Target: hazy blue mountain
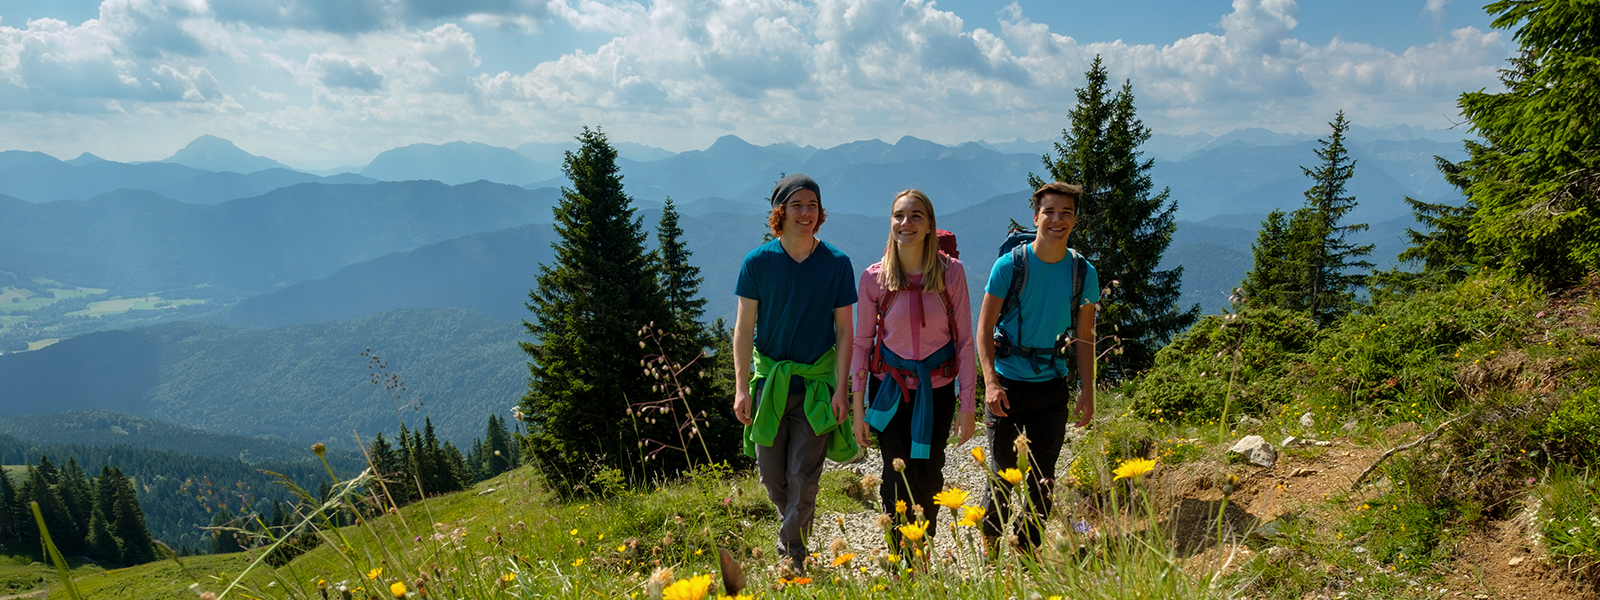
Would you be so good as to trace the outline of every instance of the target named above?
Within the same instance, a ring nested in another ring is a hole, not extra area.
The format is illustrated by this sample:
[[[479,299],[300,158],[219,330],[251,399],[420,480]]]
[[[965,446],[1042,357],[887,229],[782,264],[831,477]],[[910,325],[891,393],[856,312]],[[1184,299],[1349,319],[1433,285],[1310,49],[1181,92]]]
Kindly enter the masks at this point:
[[[0,415],[20,415],[94,409],[109,410],[227,434],[273,436],[304,444],[321,441],[338,447],[353,448],[352,432],[395,431],[399,417],[412,424],[430,416],[443,438],[464,442],[481,433],[487,413],[508,411],[526,389],[526,357],[515,343],[524,337],[520,326],[461,309],[391,311],[359,320],[265,329],[178,323],[84,335],[32,352],[0,355],[0,381],[5,381],[7,402],[0,403]],[[371,384],[367,360],[359,355],[369,348],[408,386],[401,399],[390,398],[381,386]]]
[[[246,174],[269,169],[291,169],[278,161],[252,154],[240,149],[230,141],[207,134],[200,136],[162,162],[173,163],[216,172],[230,172]]]
[[[274,190],[262,196],[209,205],[188,204],[150,192],[129,190],[107,193],[88,200],[32,204],[0,197],[0,270],[27,273],[77,285],[112,288],[120,294],[205,286],[215,293],[256,293],[305,280],[328,276],[344,266],[460,236],[550,220],[557,192],[483,182],[451,186],[425,180],[358,185],[301,184]]]
[[[165,196],[182,201],[197,204],[213,204],[243,198],[259,196],[280,188],[305,183],[346,184],[371,184],[378,180],[359,175],[347,173],[324,177],[282,168],[275,168],[244,174],[233,172],[210,172],[157,187],[153,191]]]
[[[70,165],[77,166],[93,162],[99,162],[105,160],[88,152],[83,152],[78,157],[64,162]]]
[[[121,445],[143,449],[180,452],[187,455],[237,459],[246,463],[258,463],[266,461],[291,462],[312,458],[308,445],[275,438],[223,434],[171,424],[142,417],[99,409],[27,415],[0,416],[0,433],[36,444],[52,446],[79,445],[108,447]],[[332,457],[351,464],[356,457],[348,452]]]
[[[558,170],[564,160],[564,152],[577,150],[579,146],[573,141],[557,143],[531,142],[519,145],[514,149],[519,153],[538,163],[557,166]],[[629,142],[613,142],[613,146],[618,152],[619,157],[636,162],[643,162],[668,159],[678,154],[661,148]]]
[[[550,225],[540,224],[466,236],[344,267],[326,278],[304,281],[265,295],[247,299],[232,307],[225,317],[229,323],[250,326],[272,326],[353,319],[394,309],[460,307],[513,323],[530,315],[523,305],[531,288],[535,287],[540,264],[553,261],[552,243],[556,241]]]
[[[757,199],[767,197],[773,184],[783,172],[801,172],[802,162],[790,154],[753,145],[732,134],[720,138],[705,150],[686,151],[664,160],[644,162],[619,161],[628,193],[637,198],[660,200],[670,197],[679,202],[687,202],[707,197],[715,197],[743,199],[748,188],[765,186],[766,190]]]
[[[384,151],[360,171],[360,175],[384,181],[435,180],[452,185],[482,180],[515,185],[552,178],[560,175],[559,164],[537,162],[514,150],[473,142],[453,142],[445,144],[416,144]]]

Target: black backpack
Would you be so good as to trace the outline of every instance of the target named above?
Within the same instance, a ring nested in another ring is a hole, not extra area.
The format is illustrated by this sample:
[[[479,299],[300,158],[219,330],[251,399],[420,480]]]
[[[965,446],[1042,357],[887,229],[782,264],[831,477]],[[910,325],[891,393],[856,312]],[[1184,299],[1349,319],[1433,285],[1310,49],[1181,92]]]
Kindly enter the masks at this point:
[[[1075,369],[1073,331],[1077,318],[1077,310],[1082,301],[1088,262],[1076,250],[1068,249],[1073,261],[1073,290],[1070,304],[1072,313],[1067,329],[1057,336],[1054,346],[1050,348],[1032,348],[1013,343],[1000,325],[1012,312],[1017,312],[1019,335],[1022,330],[1020,307],[1020,295],[1026,283],[1028,268],[1026,244],[1036,239],[1036,230],[1016,228],[1010,231],[999,249],[999,255],[1011,254],[1012,277],[1001,307],[1000,314],[993,335],[996,345],[996,357],[1021,356],[1028,357],[1036,373],[1042,371],[1042,365],[1047,364],[1054,368],[1053,358],[1057,355],[1068,357],[1069,370]]]

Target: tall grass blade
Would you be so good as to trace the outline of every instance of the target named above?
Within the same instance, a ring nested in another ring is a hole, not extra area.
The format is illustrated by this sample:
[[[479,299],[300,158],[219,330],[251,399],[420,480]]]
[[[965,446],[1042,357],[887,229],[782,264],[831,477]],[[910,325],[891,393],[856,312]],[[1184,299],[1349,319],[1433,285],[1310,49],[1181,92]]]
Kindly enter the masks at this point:
[[[70,577],[70,571],[63,557],[53,542],[47,528],[40,508],[37,502],[29,502],[30,506],[36,521],[48,554],[56,568],[63,584],[72,600],[81,600],[82,596],[78,592]]]

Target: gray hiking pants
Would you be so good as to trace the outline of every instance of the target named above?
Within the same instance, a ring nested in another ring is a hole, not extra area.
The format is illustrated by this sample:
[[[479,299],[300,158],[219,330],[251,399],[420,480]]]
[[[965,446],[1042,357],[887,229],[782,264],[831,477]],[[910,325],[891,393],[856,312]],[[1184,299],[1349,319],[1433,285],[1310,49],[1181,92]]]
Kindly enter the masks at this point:
[[[815,434],[804,412],[804,385],[790,387],[801,391],[789,395],[773,446],[756,446],[757,462],[761,480],[782,518],[777,541],[787,555],[805,557],[804,541],[811,529],[827,445],[826,436]],[[757,402],[766,401],[758,397]]]

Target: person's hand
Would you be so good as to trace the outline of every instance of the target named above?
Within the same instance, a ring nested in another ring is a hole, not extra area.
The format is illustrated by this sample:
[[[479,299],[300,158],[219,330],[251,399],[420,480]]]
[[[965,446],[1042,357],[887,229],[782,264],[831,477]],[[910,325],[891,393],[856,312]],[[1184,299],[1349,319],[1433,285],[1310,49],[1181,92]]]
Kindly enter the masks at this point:
[[[958,444],[964,444],[973,437],[975,430],[975,413],[958,413],[957,418],[957,429],[959,440]]]
[[[844,423],[850,412],[850,403],[849,396],[842,389],[836,389],[833,394],[832,399],[832,408],[836,423]]]
[[[1095,409],[1094,398],[1094,393],[1092,389],[1086,389],[1081,391],[1076,406],[1076,410],[1080,417],[1075,424],[1078,428],[1087,427],[1094,414]]]
[[[736,390],[733,409],[736,417],[742,424],[747,426],[751,425],[753,421],[751,413],[751,407],[752,403],[750,393],[746,390]]]
[[[986,381],[985,388],[985,402],[990,414],[1000,417],[1004,417],[1008,416],[1009,402],[1005,388],[996,380],[992,381]]]
[[[854,436],[859,446],[863,452],[869,447],[869,426],[866,422],[864,416],[858,415],[854,420],[853,430]]]

